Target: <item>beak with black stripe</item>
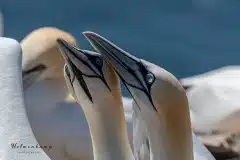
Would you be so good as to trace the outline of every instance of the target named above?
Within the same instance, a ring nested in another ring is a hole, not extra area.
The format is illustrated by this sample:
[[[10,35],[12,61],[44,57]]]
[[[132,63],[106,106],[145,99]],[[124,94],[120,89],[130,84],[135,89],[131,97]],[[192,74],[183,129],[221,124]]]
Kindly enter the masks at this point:
[[[83,33],[86,38],[87,38],[94,48],[102,54],[114,67],[116,71],[119,75],[124,84],[138,105],[138,101],[135,99],[138,99],[138,96],[133,96],[136,95],[142,95],[139,97],[143,97],[146,98],[149,103],[151,104],[151,108],[155,111],[157,112],[157,109],[154,104],[153,101],[151,94],[151,90],[152,86],[153,85],[155,80],[155,76],[151,69],[151,65],[148,61],[142,60],[132,55],[131,55],[118,47],[109,41],[97,34],[92,32],[85,32]]]
[[[71,45],[62,39],[58,39],[57,41],[59,46],[59,48],[64,58],[66,63],[64,69],[64,73],[65,79],[69,89],[72,93],[75,98],[77,99],[82,98],[80,99],[88,100],[92,103],[94,103],[95,96],[97,96],[96,93],[101,92],[105,93],[106,92],[111,92],[112,87],[111,89],[108,83],[108,79],[106,79],[104,74],[104,70],[107,69],[106,63],[103,61],[102,56],[98,53],[79,49]],[[98,92],[95,88],[99,88]],[[81,95],[81,97],[77,97],[77,95]],[[75,93],[77,92],[82,92],[80,93]]]

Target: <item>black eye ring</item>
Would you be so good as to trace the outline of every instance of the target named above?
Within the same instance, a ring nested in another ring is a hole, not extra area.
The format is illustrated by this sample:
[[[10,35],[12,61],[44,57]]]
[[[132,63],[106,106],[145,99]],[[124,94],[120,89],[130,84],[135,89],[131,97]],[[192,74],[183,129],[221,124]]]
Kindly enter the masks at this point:
[[[152,84],[154,82],[155,78],[154,74],[153,74],[149,72],[149,73],[146,74],[145,79],[148,84]]]
[[[96,58],[95,60],[95,64],[100,67],[103,65],[103,60],[99,58]]]

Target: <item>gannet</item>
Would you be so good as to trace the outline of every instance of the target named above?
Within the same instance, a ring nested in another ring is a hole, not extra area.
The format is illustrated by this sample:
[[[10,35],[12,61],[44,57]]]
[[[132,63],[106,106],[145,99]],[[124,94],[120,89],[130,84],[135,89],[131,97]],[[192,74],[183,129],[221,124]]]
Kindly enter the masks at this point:
[[[66,62],[64,69],[65,77],[68,88],[80,105],[81,105],[87,120],[90,130],[92,140],[94,159],[97,160],[134,160],[133,156],[128,138],[124,115],[124,111],[122,103],[120,84],[119,78],[111,66],[103,60],[101,55],[98,53],[85,50],[81,50],[69,44],[65,41],[61,39],[58,39],[59,46]]]
[[[184,78],[180,80],[180,81],[185,88],[187,88],[187,95],[191,112],[191,116],[192,126],[196,132],[204,132],[208,133],[215,132],[240,132],[240,127],[239,123],[240,119],[240,105],[239,101],[240,93],[240,66],[227,66],[218,69],[207,72],[202,74]]]
[[[22,71],[21,67],[22,53],[20,44],[16,40],[8,38],[0,37],[0,89],[1,87],[0,94],[1,107],[0,112],[0,159],[3,160],[50,160],[41,148],[36,147],[38,144],[32,132],[30,125],[28,121],[24,104],[23,92],[22,85]],[[33,148],[23,148],[23,146],[29,146]]]
[[[64,61],[58,49],[56,39],[61,38],[73,45],[76,45],[76,40],[69,34],[55,28],[46,27],[34,31],[21,41],[21,45],[23,49],[23,59],[24,81],[24,93],[27,109],[28,117],[34,133],[37,139],[40,144],[50,144],[54,147],[50,150],[52,151],[44,150],[52,160],[66,160],[79,159],[83,160],[85,159],[89,160],[93,159],[92,146],[88,125],[83,112],[78,103],[76,103],[74,99],[69,96],[62,70],[64,65]],[[129,135],[131,135],[131,116],[128,115],[131,113],[131,106],[128,105],[130,100],[125,99],[125,109],[128,121]]]
[[[214,159],[212,155],[199,143],[196,143],[196,138],[194,135],[194,145],[192,140],[192,136],[189,111],[187,98],[183,88],[176,78],[170,73],[162,68],[145,60],[136,58],[118,47],[104,38],[92,32],[84,32],[85,37],[89,40],[93,47],[105,57],[107,61],[113,65],[115,70],[118,73],[126,87],[134,99],[135,105],[135,110],[140,111],[140,123],[143,122],[146,127],[145,133],[139,138],[145,138],[145,143],[141,144],[138,147],[135,145],[134,155],[147,154],[145,148],[149,150],[149,156],[151,160],[158,160],[160,159],[165,160],[169,159],[188,160],[193,160],[193,154],[196,160],[209,159]],[[194,146],[194,152],[192,151]],[[134,138],[138,138],[140,137],[133,137]],[[144,129],[142,128],[138,130]]]

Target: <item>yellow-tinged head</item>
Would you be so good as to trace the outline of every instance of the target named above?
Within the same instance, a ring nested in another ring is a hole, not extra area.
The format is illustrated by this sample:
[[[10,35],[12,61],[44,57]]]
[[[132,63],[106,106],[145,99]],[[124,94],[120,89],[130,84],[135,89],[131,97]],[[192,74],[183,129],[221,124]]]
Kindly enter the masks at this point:
[[[64,61],[62,57],[59,53],[58,47],[56,42],[57,38],[61,38],[73,45],[77,45],[76,39],[68,33],[63,31],[56,28],[48,27],[37,29],[32,32],[28,35],[21,41],[21,45],[23,52],[23,72],[24,86],[26,87],[37,81],[45,79],[63,79],[62,69],[64,65]]]
[[[124,116],[124,112],[122,104],[122,99],[119,78],[111,65],[105,61],[99,53],[79,49],[71,45],[62,39],[58,39],[59,47],[66,62],[64,69],[65,80],[70,91],[75,98],[80,104],[83,109],[85,115],[89,126],[93,144],[94,158],[100,160],[112,159],[127,160],[132,159],[131,149],[128,140]]]

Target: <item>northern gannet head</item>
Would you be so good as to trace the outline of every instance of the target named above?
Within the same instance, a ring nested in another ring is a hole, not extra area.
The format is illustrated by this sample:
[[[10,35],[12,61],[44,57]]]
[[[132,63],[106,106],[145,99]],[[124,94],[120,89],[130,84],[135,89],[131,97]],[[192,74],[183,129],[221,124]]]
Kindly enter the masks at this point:
[[[121,78],[123,82],[135,100],[138,105],[138,101],[144,101],[145,105],[149,107],[152,111],[162,113],[166,108],[162,108],[175,103],[172,101],[166,101],[172,98],[171,97],[187,106],[188,106],[187,99],[186,95],[184,90],[177,79],[170,73],[162,68],[154,64],[142,59],[140,59],[126,52],[104,38],[97,34],[92,32],[84,32],[84,34],[96,50],[100,52],[114,67],[114,68]]]
[[[23,71],[24,89],[37,81],[47,79],[63,79],[62,69],[64,65],[64,61],[62,57],[59,53],[58,47],[56,42],[57,38],[61,38],[65,40],[71,44],[76,45],[76,41],[74,37],[67,33],[56,28],[47,27],[41,28],[33,31],[21,41],[21,45],[23,52]]]
[[[135,101],[138,107],[143,114],[145,119],[151,121],[152,117],[150,116],[156,116],[160,123],[163,129],[162,134],[166,136],[166,143],[161,145],[166,146],[166,157],[179,157],[176,159],[192,159],[193,155],[192,147],[191,130],[189,111],[188,103],[185,91],[179,82],[172,74],[160,67],[154,64],[129,54],[101,36],[91,32],[84,32],[85,37],[89,40],[93,47],[98,51],[111,63]],[[154,121],[149,123],[150,124],[154,125]]]
[[[110,64],[103,60],[102,55],[98,53],[85,50],[81,50],[69,44],[65,41],[61,39],[57,39],[59,47],[66,62],[64,69],[64,76],[68,87],[71,93],[82,107],[89,126],[93,145],[94,158],[100,160],[113,159],[126,160],[132,159],[132,155],[128,139],[126,126],[124,116],[124,112],[122,104],[122,100],[119,77]]]
[[[71,45],[62,39],[57,40],[59,47],[66,62],[66,64],[64,67],[64,76],[68,87],[75,99],[79,101],[81,105],[87,105],[95,103],[99,103],[105,99],[109,99],[111,97],[118,101],[122,105],[121,97],[120,84],[119,79],[116,73],[110,65],[104,61],[101,54],[94,52],[85,50],[81,50]]]

